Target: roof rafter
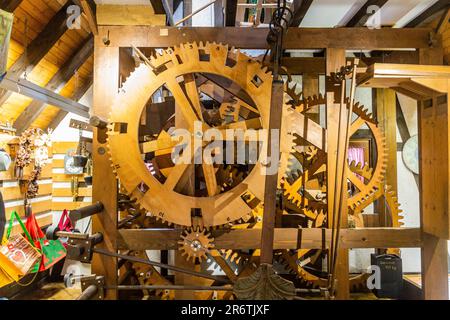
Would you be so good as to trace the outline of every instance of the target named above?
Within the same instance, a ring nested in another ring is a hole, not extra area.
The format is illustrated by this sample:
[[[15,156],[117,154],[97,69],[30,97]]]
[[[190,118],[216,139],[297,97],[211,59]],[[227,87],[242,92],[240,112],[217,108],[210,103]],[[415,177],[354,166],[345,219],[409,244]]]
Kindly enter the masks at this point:
[[[406,25],[405,28],[412,28],[417,27],[419,26],[429,18],[450,7],[450,4],[448,0],[439,0],[418,16]]]
[[[155,14],[166,14],[161,0],[150,0],[152,6]]]
[[[77,70],[81,67],[94,52],[94,40],[91,35],[80,47],[77,51],[64,65],[52,78],[45,88],[54,92],[59,93],[73,76]],[[35,99],[19,116],[14,123],[14,126],[19,134],[28,128],[39,116],[46,107],[48,105]]]
[[[236,16],[237,12],[238,0],[226,0],[225,22],[225,26],[232,27],[234,27],[236,24]]]
[[[79,101],[86,93],[91,87],[93,83],[93,77],[89,77],[91,79],[82,86],[77,89],[71,97],[71,99],[75,101]],[[58,114],[55,116],[47,128],[53,130],[57,128],[60,123],[61,123],[68,113],[67,111],[63,110],[59,110]]]
[[[0,0],[0,9],[1,9],[8,12],[14,12],[14,10],[18,7],[19,7],[23,0]]]
[[[67,10],[68,6],[73,5],[72,1],[68,1],[55,15],[46,26],[42,32],[29,44],[26,50],[7,72],[7,78],[13,80],[17,80],[26,72],[31,72],[39,63],[67,30],[68,29],[67,22]],[[9,97],[11,96],[12,92],[4,90],[0,91],[0,105],[4,104]]]
[[[294,0],[294,4],[293,2],[294,7],[293,18],[289,26],[292,27],[299,27],[306,15],[313,1],[314,0]]]
[[[294,0],[294,15],[291,22],[290,27],[299,27],[306,15],[313,2],[313,0]]]
[[[361,27],[365,25],[373,13],[369,12],[368,13],[370,6],[375,6],[381,8],[389,1],[387,0],[368,0],[352,18],[347,24],[346,27]]]

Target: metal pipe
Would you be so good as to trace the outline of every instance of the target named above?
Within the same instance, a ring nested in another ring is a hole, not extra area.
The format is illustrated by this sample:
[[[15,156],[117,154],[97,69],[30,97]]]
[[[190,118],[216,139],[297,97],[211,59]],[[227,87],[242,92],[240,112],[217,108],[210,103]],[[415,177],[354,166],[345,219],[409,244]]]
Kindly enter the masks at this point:
[[[82,219],[92,216],[101,212],[104,210],[104,206],[101,202],[97,202],[97,203],[78,209],[70,211],[69,216],[72,222],[75,222]]]
[[[222,283],[229,283],[229,281],[223,279],[218,277],[197,272],[170,265],[148,260],[119,254],[107,251],[102,249],[94,248],[92,252],[99,254],[119,258],[126,260],[145,264],[182,273],[187,274],[194,276],[213,280]]]
[[[208,7],[216,2],[217,2],[217,0],[213,0],[213,1],[196,10],[187,16],[177,22],[176,22],[174,26],[177,26],[189,19],[198,13],[202,11]]]
[[[210,287],[206,286],[193,286],[171,285],[156,285],[152,286],[144,285],[135,285],[137,286],[129,285],[121,285],[117,286],[106,286],[105,289],[110,290],[108,289],[115,290],[123,291],[140,290],[177,290],[181,291],[185,290],[190,291],[233,291],[233,287],[229,287],[213,286]]]
[[[98,287],[95,285],[90,285],[80,296],[75,299],[78,300],[91,300],[98,292]]]
[[[100,129],[106,129],[108,124],[107,121],[103,120],[97,116],[92,116],[89,121],[89,123],[92,127],[96,127]]]

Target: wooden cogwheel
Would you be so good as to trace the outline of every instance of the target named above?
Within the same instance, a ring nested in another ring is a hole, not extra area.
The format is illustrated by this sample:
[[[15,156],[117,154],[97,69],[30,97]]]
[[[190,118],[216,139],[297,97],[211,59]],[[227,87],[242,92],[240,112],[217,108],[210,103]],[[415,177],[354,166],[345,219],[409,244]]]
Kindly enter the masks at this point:
[[[142,160],[142,150],[138,138],[141,115],[149,100],[159,88],[164,87],[171,92],[182,114],[187,128],[194,137],[194,121],[203,121],[203,130],[215,127],[220,130],[239,128],[260,130],[268,128],[272,75],[256,61],[241,53],[224,45],[213,43],[202,44],[188,43],[165,51],[155,57],[151,57],[149,65],[141,64],[128,78],[115,102],[109,121],[108,144],[114,171],[129,194],[145,210],[160,219],[170,224],[189,227],[193,225],[199,225],[207,228],[231,223],[250,215],[255,204],[263,200],[265,182],[264,175],[265,170],[259,161],[244,180],[232,189],[222,193],[216,182],[216,168],[212,165],[201,165],[208,189],[208,197],[189,196],[176,191],[177,186],[182,183],[192,165],[178,164],[171,168],[170,173],[162,183],[152,175]],[[195,75],[215,75],[232,81],[251,97],[255,106],[251,111],[258,116],[249,120],[242,120],[218,127],[210,125],[203,119]]]

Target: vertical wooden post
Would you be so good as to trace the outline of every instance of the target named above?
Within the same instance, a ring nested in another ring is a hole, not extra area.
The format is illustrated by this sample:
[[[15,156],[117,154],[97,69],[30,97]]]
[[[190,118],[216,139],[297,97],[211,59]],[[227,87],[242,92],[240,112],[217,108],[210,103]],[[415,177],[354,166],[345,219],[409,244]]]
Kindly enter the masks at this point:
[[[341,98],[341,87],[333,85],[333,81],[329,81],[332,73],[338,72],[346,63],[345,49],[328,48],[326,52],[327,98],[327,144],[328,148],[327,153],[328,154],[327,165],[328,225],[331,227],[334,208],[334,202],[337,201],[340,195],[340,188],[347,188],[347,185],[341,186],[340,184],[342,172],[338,169],[344,165],[341,160],[336,167],[338,139],[345,140],[345,128],[342,128],[340,137],[338,134],[339,123],[346,123],[346,113],[341,114],[341,118],[339,118],[339,102]],[[348,249],[339,249],[336,272],[337,286],[337,291],[336,298],[342,300],[349,299],[349,256]],[[346,192],[345,191],[344,196],[341,225],[342,228],[347,228],[348,224]],[[339,182],[335,191],[335,182],[337,178],[338,183]]]
[[[274,229],[275,227],[277,191],[278,177],[277,173],[270,175],[266,173],[265,182],[264,207],[261,247],[261,253],[260,264],[273,264],[273,259]],[[269,125],[268,143],[267,144],[268,149],[267,156],[273,158],[272,152],[280,153],[279,141],[275,149],[273,149],[272,142],[272,130],[277,130],[280,132],[282,117],[282,109],[284,93],[283,85],[283,81],[274,80],[272,85],[271,106]],[[272,162],[270,166],[274,165]]]
[[[427,300],[432,299],[448,300],[448,279],[447,240],[449,236],[449,220],[448,216],[449,208],[449,110],[450,105],[447,94],[447,100],[444,105],[438,101],[437,96],[429,100],[419,102],[419,148],[420,170],[420,209],[423,246],[421,251],[422,269],[422,282],[423,298]],[[443,61],[442,49],[424,49],[420,51],[420,64],[432,64],[441,65]],[[447,85],[450,91],[450,80]]]
[[[99,232],[103,234],[104,242],[99,246],[113,252],[117,252],[116,239],[118,219],[117,202],[117,181],[112,169],[108,153],[106,141],[104,134],[97,129],[94,134],[93,151],[93,202],[101,201],[104,205],[104,211],[93,218],[93,233]],[[103,119],[108,119],[113,104],[118,92],[119,76],[119,47],[104,47],[102,40],[103,35],[95,36],[94,69],[94,97],[92,114]],[[117,259],[110,257],[95,255],[92,264],[92,273],[105,276],[105,284],[109,286],[113,286],[117,285]],[[113,300],[117,299],[117,290],[107,290],[104,298]]]

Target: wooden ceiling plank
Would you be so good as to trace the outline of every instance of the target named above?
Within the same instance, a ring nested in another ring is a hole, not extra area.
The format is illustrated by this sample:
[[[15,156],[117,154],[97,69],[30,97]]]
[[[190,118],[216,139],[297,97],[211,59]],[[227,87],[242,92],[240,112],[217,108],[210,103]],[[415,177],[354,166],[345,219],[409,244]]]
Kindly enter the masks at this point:
[[[32,71],[45,56],[67,30],[67,7],[73,3],[70,0],[50,21],[43,30],[29,45],[26,51],[10,68],[7,73],[7,77],[14,80],[18,79],[26,72],[28,73]],[[7,99],[11,96],[12,92],[4,90],[0,91],[0,106],[4,104]]]
[[[372,6],[376,6],[380,8],[381,8],[389,1],[387,0],[368,0],[352,18],[347,24],[346,27],[362,27],[366,24],[372,13],[368,13],[369,8]]]
[[[294,0],[294,7],[293,18],[290,24],[290,27],[299,27],[306,15],[313,1],[314,0]]]
[[[66,63],[52,78],[45,88],[59,93],[67,83],[74,75],[74,74],[94,52],[94,42],[93,37],[89,37],[79,49]],[[30,126],[39,116],[45,108],[46,104],[40,101],[35,100],[23,111],[15,121],[14,125],[19,135]]]
[[[18,8],[22,2],[24,0],[0,0],[0,9],[1,9],[8,12],[14,12],[16,8]]]
[[[450,8],[450,4],[448,0],[439,0],[429,8],[422,13],[406,25],[405,28],[412,28],[420,26],[421,24],[431,17],[437,14],[443,10]]]

